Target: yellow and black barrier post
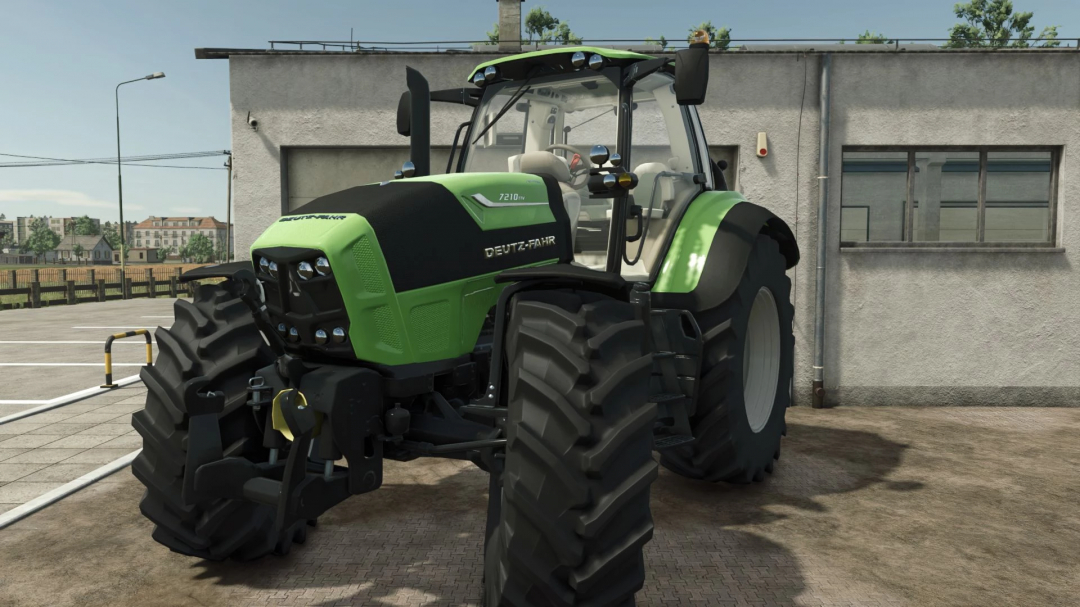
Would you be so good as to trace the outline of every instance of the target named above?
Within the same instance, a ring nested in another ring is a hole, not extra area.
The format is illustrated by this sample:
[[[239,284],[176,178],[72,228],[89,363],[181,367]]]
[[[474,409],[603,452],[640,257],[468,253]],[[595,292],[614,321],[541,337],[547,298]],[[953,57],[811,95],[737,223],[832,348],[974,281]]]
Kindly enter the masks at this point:
[[[111,348],[115,339],[119,339],[141,335],[145,336],[146,344],[146,366],[151,366],[153,353],[152,346],[152,338],[148,329],[138,329],[121,333],[117,333],[109,336],[106,341],[105,346],[105,383],[99,387],[103,388],[114,389],[120,386],[113,383],[112,374],[112,365]]]

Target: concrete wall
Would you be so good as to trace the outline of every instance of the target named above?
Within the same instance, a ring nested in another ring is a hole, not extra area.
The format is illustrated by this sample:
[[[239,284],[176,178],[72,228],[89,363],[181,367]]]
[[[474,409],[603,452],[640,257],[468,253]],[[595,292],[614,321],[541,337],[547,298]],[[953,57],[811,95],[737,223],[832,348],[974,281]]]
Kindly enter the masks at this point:
[[[1070,221],[1080,187],[1073,151],[1080,142],[1080,53],[911,54],[836,53],[833,58],[831,176],[829,182],[825,374],[829,402],[848,404],[1080,404],[1080,312],[1075,300],[1080,290],[1080,274],[1073,268],[1080,232]],[[846,145],[1063,145],[1058,183],[1057,240],[1060,249],[1050,252],[876,251],[840,248],[842,148]],[[282,147],[408,146],[395,130],[396,103],[404,87],[405,64],[423,71],[434,89],[461,86],[473,66],[492,57],[481,54],[403,55],[277,55],[231,57],[233,146],[238,257],[244,258],[252,241],[280,214],[282,203]],[[803,262],[792,272],[796,343],[795,401],[807,405],[812,372],[819,131],[819,55],[730,53],[712,56],[709,98],[699,109],[709,145],[741,149],[734,181],[750,199],[771,209],[793,226],[803,253]],[[469,116],[466,108],[433,103],[433,145],[449,146],[456,126]],[[764,160],[753,155],[758,131],[767,132],[770,152]],[[248,111],[260,121],[257,133],[245,121]]]

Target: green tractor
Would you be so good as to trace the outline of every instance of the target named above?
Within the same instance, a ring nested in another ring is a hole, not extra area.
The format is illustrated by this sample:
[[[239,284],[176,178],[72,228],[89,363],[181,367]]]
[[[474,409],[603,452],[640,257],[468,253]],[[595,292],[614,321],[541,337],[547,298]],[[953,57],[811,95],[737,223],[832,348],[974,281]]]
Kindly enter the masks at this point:
[[[405,461],[424,456],[469,460],[490,474],[484,565],[484,596],[487,605],[628,605],[644,582],[643,548],[653,534],[649,492],[660,465],[688,478],[735,483],[761,481],[778,459],[793,375],[792,308],[787,273],[800,259],[795,237],[783,220],[728,189],[721,165],[710,160],[696,106],[704,101],[708,75],[708,45],[697,43],[669,58],[591,47],[559,48],[499,58],[477,67],[465,88],[431,91],[420,73],[407,68],[408,89],[399,105],[398,130],[411,138],[411,159],[394,179],[325,195],[280,218],[252,245],[251,260],[191,270],[183,279],[203,281],[192,300],[177,300],[173,327],[157,329],[158,361],[140,373],[148,389],[146,407],[132,416],[145,445],[132,470],[146,488],[139,508],[155,525],[153,538],[176,552],[206,559],[247,559],[289,551],[321,514],[344,499],[380,488],[384,459]],[[469,105],[473,118],[459,128],[445,175],[430,175],[430,106],[431,101]]]

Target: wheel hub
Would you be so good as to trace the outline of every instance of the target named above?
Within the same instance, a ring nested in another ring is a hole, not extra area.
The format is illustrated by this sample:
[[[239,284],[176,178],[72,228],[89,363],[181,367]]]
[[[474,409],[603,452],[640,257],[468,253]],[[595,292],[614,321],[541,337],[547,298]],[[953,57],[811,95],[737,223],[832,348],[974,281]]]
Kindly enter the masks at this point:
[[[757,434],[764,428],[771,416],[776,397],[780,365],[781,349],[779,318],[777,303],[771,291],[765,287],[761,287],[755,297],[748,321],[743,360],[743,373],[744,403],[748,420],[752,431]]]

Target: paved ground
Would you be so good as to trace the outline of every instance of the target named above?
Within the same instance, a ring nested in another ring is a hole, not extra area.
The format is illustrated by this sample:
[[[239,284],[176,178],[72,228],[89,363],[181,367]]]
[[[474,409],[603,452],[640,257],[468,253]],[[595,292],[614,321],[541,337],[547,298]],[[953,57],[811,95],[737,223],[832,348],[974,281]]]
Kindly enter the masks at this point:
[[[7,511],[140,448],[141,439],[130,424],[130,415],[145,405],[145,389],[140,382],[64,406],[0,425],[0,513]]]
[[[789,411],[790,432],[777,473],[765,483],[747,487],[702,485],[664,472],[653,488],[656,536],[646,549],[648,577],[638,605],[916,605],[1080,605],[1080,409],[894,408],[812,410],[799,408]],[[151,526],[136,510],[141,486],[126,469],[0,532],[0,606],[49,605],[123,606],[250,605],[477,605],[486,478],[476,469],[453,462],[419,460],[405,464],[388,464],[385,488],[335,507],[292,555],[249,563],[210,563],[173,554],[150,540]]]
[[[158,298],[92,303],[34,309],[0,310],[0,417],[36,406],[32,401],[44,401],[104,383],[103,345],[108,335],[126,330],[171,325],[173,298]],[[114,378],[121,378],[138,373],[138,367],[145,362],[145,342],[141,336],[116,341],[113,348]]]

